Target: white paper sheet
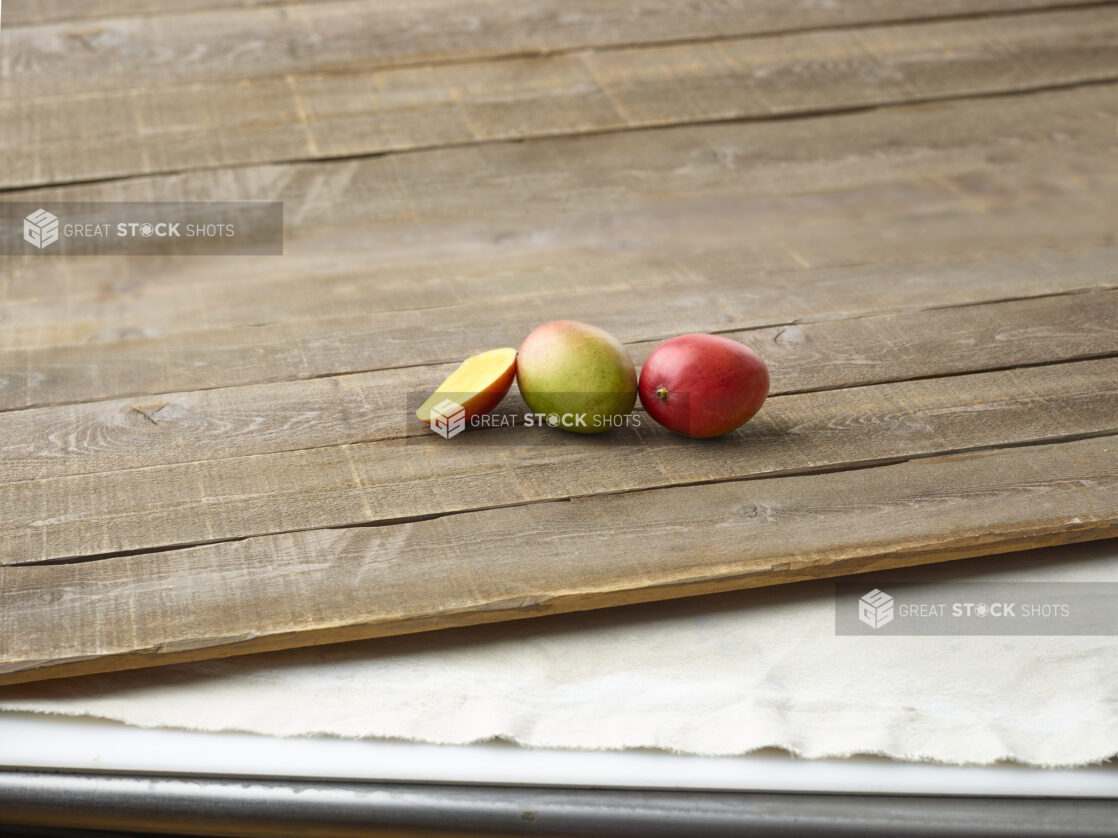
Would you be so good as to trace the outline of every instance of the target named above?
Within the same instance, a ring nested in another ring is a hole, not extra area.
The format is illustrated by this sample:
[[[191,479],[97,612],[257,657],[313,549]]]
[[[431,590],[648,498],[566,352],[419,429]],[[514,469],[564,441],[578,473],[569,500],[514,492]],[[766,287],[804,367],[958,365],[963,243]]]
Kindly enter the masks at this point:
[[[1096,763],[1118,753],[1118,637],[871,637],[835,636],[833,582],[824,581],[579,614],[6,688],[0,692],[0,708],[117,719],[136,726],[245,731],[282,736],[322,734],[456,744],[502,739],[533,747],[595,749],[651,748],[701,755],[734,755],[774,746],[811,758],[867,754],[959,764],[988,764],[1002,759],[1049,767]],[[990,581],[1118,581],[1118,542],[1103,542],[898,571],[897,578]]]

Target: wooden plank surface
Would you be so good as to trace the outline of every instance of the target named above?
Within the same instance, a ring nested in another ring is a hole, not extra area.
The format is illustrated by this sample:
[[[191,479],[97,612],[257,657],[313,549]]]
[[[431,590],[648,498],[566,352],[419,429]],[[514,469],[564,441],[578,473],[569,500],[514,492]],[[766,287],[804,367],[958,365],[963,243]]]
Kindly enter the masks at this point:
[[[401,393],[433,391],[457,365],[452,363],[230,388],[184,392],[0,413],[0,484],[148,466],[368,442],[424,433],[400,407]],[[1118,291],[1044,297],[1006,302],[733,331],[724,334],[751,347],[767,360],[772,380],[772,395],[821,390],[1118,355]],[[634,360],[641,365],[658,341],[642,341],[628,345]]]
[[[813,119],[707,126],[421,152],[350,161],[247,168],[16,192],[26,201],[271,200],[284,202],[288,223],[284,257],[190,259],[122,257],[74,260],[0,256],[4,277],[1,342],[21,346],[109,341],[116,333],[143,336],[179,329],[261,322],[256,312],[283,319],[366,311],[390,304],[426,308],[510,288],[533,295],[598,282],[609,290],[626,270],[655,285],[653,271],[670,269],[675,284],[702,270],[683,261],[698,251],[730,252],[741,262],[744,278],[774,268],[910,262],[1081,248],[1112,243],[1118,203],[1113,124],[1118,120],[1118,84],[1050,93],[956,102]],[[307,293],[306,277],[315,276],[315,293]]]
[[[998,17],[622,49],[402,69],[244,78],[235,85],[222,80],[0,98],[0,122],[10,125],[0,149],[0,186],[12,187],[261,162],[346,157],[395,150],[831,110],[1033,89],[1118,78],[1118,9],[1088,7],[1015,16],[1011,27]],[[83,125],[80,153],[73,146],[75,123]],[[221,122],[222,131],[199,135],[198,127]],[[954,45],[949,53],[936,48],[945,41]]]
[[[1118,239],[1118,5],[992,1],[922,6],[873,0],[801,5],[762,0],[678,3],[315,0],[301,3],[119,0],[38,10],[5,3],[5,54],[0,60],[0,185],[16,201],[280,200],[289,224],[282,258],[0,258],[0,680],[25,680],[552,613],[1118,535]],[[638,434],[586,438],[517,430],[439,439],[410,419],[409,395],[426,395],[464,355],[518,342],[538,323],[561,316],[593,321],[621,337],[639,364],[660,340],[685,331],[721,332],[754,347],[771,363],[774,393],[756,420],[720,441],[684,441],[645,420]]]
[[[1090,5],[1097,0],[943,0],[931,4],[905,0],[846,0],[834,3],[789,4],[780,0],[693,0],[684,7],[671,0],[540,0],[530,3],[498,3],[479,0],[270,0],[151,0],[4,0],[3,24],[8,31],[7,47],[19,66],[38,71],[28,86],[48,81],[68,87],[90,83],[88,78],[60,81],[56,68],[76,64],[88,76],[134,83],[136,71],[164,78],[218,72],[232,76],[401,63],[459,60],[465,57],[697,39],[964,16],[1017,13],[1050,8]],[[77,41],[89,55],[61,57],[59,45]],[[16,85],[12,95],[23,95],[28,88]],[[287,50],[268,49],[270,44],[286,44]]]
[[[760,419],[715,442],[685,440],[650,422],[625,443],[618,433],[589,439],[522,427],[481,432],[449,442],[429,433],[409,441],[394,439],[48,479],[0,486],[0,535],[4,564],[21,564],[240,538],[258,534],[387,522],[595,494],[789,473],[862,467],[876,463],[981,448],[1118,432],[1118,357],[1100,360],[774,397]],[[379,392],[373,405],[388,411],[394,403],[398,437],[405,433],[408,410],[398,391]],[[153,408],[148,421],[158,424],[160,411]]]
[[[68,565],[0,568],[0,588],[7,593],[0,619],[0,682],[7,683],[503,620],[940,561],[1118,535],[1118,450],[1114,436],[1077,442],[1007,449],[840,473],[662,489],[482,511],[384,527],[325,530],[248,539],[241,542]]]
[[[834,316],[879,313],[916,306],[969,304],[1000,297],[1010,280],[1014,296],[1032,296],[1115,286],[1110,270],[1116,250],[1102,247],[1076,259],[1037,262],[1012,259],[927,267],[916,273],[909,265],[873,270],[848,268],[814,272],[806,283],[797,283],[795,275],[772,275],[755,284],[733,279],[746,266],[724,257],[707,269],[726,271],[728,277],[696,291],[648,292],[640,295],[647,308],[635,309],[633,291],[526,299],[522,304],[503,306],[501,321],[494,322],[491,303],[482,303],[259,326],[255,328],[176,333],[163,337],[0,351],[0,366],[9,385],[0,391],[0,407],[14,408],[69,404],[123,396],[152,395],[278,380],[307,379],[339,373],[458,362],[465,357],[493,346],[517,346],[534,326],[562,316],[597,323],[628,343],[695,331],[726,331],[806,320],[824,307]]]
[[[0,307],[15,349],[0,349],[0,407],[15,408],[455,360],[495,344],[517,344],[534,324],[560,315],[595,319],[628,341],[666,336],[679,331],[759,326],[829,312],[964,302],[1102,286],[1113,279],[1113,252],[1093,246],[1111,239],[1118,220],[1118,178],[1111,118],[1118,120],[1118,95],[1108,86],[1058,94],[830,118],[826,135],[797,121],[747,126],[714,126],[580,139],[580,170],[568,175],[556,142],[429,152],[406,159],[330,164],[325,176],[313,166],[261,171],[252,180],[253,197],[291,201],[301,217],[288,257],[260,260],[182,259],[166,270],[156,259],[128,266],[22,257],[5,282],[12,301]],[[197,173],[173,180],[67,189],[80,199],[194,198],[223,188],[213,173]],[[1017,256],[942,266],[944,255],[967,260],[1001,250]],[[696,280],[717,285],[705,296],[686,290]],[[814,266],[846,262],[868,267],[818,270]],[[494,303],[504,302],[500,324],[488,316]],[[806,282],[816,286],[809,296],[794,290]],[[841,163],[821,164],[818,156],[830,153]],[[485,176],[503,171],[503,187]],[[300,317],[346,312],[301,323]],[[992,145],[1007,157],[990,162]],[[348,223],[338,207],[355,208]],[[656,188],[670,176],[671,192]],[[632,305],[637,288],[645,306]],[[635,243],[618,251],[616,239]]]
[[[53,21],[91,20],[121,16],[166,14],[170,11],[213,9],[226,9],[230,7],[275,5],[283,0],[179,0],[172,6],[160,0],[99,0],[95,4],[84,0],[53,0],[47,4],[40,0],[6,0],[3,9],[4,17],[3,21],[6,26],[24,26]]]

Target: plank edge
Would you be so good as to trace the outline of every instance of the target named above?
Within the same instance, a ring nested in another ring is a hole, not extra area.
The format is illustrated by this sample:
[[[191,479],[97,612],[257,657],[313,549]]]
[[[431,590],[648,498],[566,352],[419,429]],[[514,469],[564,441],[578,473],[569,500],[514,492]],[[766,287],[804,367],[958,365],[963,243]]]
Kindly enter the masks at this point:
[[[1006,536],[966,531],[933,548],[913,546],[898,551],[891,541],[854,550],[841,558],[820,565],[790,556],[774,558],[771,569],[743,571],[735,575],[669,579],[653,585],[592,592],[569,591],[552,597],[529,593],[510,599],[473,605],[467,610],[429,614],[413,618],[363,622],[244,638],[226,638],[185,649],[168,650],[165,643],[152,649],[71,659],[51,663],[35,660],[0,664],[0,686],[178,664],[321,645],[349,642],[645,603],[916,566],[1118,537],[1118,520],[1089,521],[1069,527],[1061,517],[1062,531],[1052,531],[1051,522],[1035,522]]]

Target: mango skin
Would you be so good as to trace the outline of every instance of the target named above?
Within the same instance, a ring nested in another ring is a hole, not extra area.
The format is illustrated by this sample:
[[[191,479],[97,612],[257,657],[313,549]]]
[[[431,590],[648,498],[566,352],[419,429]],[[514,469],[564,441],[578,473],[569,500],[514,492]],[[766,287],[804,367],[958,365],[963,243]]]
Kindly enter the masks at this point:
[[[533,412],[560,417],[582,414],[584,425],[570,418],[557,426],[576,433],[597,433],[618,426],[631,411],[637,398],[637,377],[633,362],[623,345],[609,333],[589,324],[568,320],[558,320],[539,326],[528,335],[521,346],[517,358],[517,384],[524,399]]]
[[[770,376],[764,361],[750,348],[722,336],[705,334],[686,334],[664,342],[651,353],[642,368],[639,383],[641,402],[654,420],[675,433],[692,438],[709,438],[729,433],[748,421],[759,411],[769,392]]]

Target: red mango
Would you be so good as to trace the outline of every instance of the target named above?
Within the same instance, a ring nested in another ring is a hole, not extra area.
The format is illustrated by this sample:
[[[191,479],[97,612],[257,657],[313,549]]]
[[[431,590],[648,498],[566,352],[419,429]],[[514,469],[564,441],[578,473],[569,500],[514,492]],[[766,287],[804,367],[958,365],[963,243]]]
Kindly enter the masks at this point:
[[[731,339],[710,334],[687,334],[666,341],[652,352],[641,370],[638,386],[639,398],[650,416],[669,430],[688,437],[705,438],[722,435],[736,429],[755,415],[767,397],[771,380],[765,363],[753,350]]]

